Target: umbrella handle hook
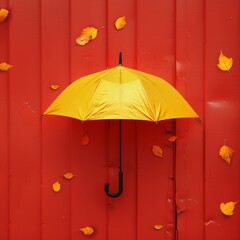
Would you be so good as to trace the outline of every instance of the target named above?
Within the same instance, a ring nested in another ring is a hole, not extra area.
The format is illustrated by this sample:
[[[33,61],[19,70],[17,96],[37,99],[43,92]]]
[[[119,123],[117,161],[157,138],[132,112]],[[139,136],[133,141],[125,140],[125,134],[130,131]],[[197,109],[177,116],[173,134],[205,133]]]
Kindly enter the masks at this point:
[[[105,185],[105,191],[108,196],[114,198],[118,197],[122,194],[123,190],[123,173],[120,169],[118,177],[119,178],[118,181],[119,179],[118,186],[118,192],[114,193],[110,192],[109,187],[110,183],[109,185],[108,181]]]

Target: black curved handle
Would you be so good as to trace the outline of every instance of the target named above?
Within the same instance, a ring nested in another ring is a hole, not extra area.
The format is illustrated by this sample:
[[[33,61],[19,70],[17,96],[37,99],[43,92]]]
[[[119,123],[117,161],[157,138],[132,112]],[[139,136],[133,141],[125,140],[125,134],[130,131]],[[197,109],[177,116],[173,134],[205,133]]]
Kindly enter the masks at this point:
[[[114,193],[110,192],[109,187],[110,184],[108,183],[105,184],[105,191],[108,196],[114,198],[118,197],[122,194],[123,190],[123,172],[121,171],[119,171],[119,177],[118,175],[119,180],[118,185],[118,192]]]

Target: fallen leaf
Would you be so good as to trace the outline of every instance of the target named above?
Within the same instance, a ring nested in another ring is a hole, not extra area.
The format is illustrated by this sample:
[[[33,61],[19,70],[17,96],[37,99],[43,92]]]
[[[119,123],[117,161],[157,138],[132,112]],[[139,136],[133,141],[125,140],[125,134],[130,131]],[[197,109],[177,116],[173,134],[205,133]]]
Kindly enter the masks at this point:
[[[61,188],[61,186],[59,182],[57,180],[52,186],[54,191],[57,192],[59,192]]]
[[[13,67],[13,66],[5,62],[1,62],[3,63],[0,63],[0,70],[3,71],[7,71],[11,68]]]
[[[76,41],[77,44],[82,46],[85,45],[91,40],[95,39],[97,36],[97,29],[93,27],[86,27],[88,28],[84,28],[81,33],[80,37],[77,38]]]
[[[220,148],[219,153],[219,154],[222,158],[223,159],[229,164],[230,164],[234,151],[234,150],[226,145],[224,145]]]
[[[56,84],[52,84],[51,87],[52,90],[56,90],[60,88],[60,85]]]
[[[163,225],[158,224],[154,226],[154,229],[157,230],[161,230],[163,227]]]
[[[228,216],[232,216],[233,214],[234,209],[236,204],[238,203],[236,202],[229,202],[225,203],[221,203],[220,205],[220,209],[223,214]]]
[[[90,141],[88,134],[89,133],[86,133],[82,136],[81,141],[81,145],[88,145]]]
[[[168,139],[169,142],[175,142],[178,137],[176,136],[170,136]]]
[[[0,9],[0,22],[3,22],[7,17],[9,13],[10,12],[6,9]]]
[[[163,156],[163,151],[159,146],[155,145],[152,146],[152,151],[155,156],[162,158]]]
[[[220,52],[219,59],[219,63],[217,64],[218,68],[224,71],[229,71],[231,68],[233,64],[233,59],[231,58],[226,57],[222,52],[221,50]]]
[[[80,231],[82,231],[84,235],[92,235],[94,232],[93,228],[88,226],[87,227],[81,228]]]
[[[121,16],[123,17],[119,17],[115,22],[115,25],[116,29],[121,30],[119,29],[123,29],[126,25],[127,24],[125,16]]]
[[[70,172],[66,172],[63,176],[64,176],[64,178],[69,180],[73,178],[74,176],[74,174]]]

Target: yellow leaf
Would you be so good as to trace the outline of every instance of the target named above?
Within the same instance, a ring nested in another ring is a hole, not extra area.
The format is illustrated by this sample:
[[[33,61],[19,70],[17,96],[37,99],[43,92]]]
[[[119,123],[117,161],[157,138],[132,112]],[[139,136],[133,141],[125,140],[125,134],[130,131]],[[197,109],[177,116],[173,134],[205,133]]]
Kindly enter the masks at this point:
[[[178,137],[176,136],[170,136],[168,139],[169,142],[175,142]]]
[[[94,232],[93,228],[88,226],[87,227],[81,228],[80,231],[82,231],[84,235],[92,235]]]
[[[158,157],[161,157],[162,159],[163,155],[163,151],[159,146],[153,145],[152,150],[153,154]]]
[[[81,141],[81,145],[88,145],[90,141],[88,134],[89,133],[86,133],[82,136]]]
[[[219,153],[219,154],[222,158],[223,159],[229,164],[230,164],[234,151],[233,149],[225,145],[224,145],[220,148]]]
[[[154,226],[154,229],[159,230],[161,230],[163,227],[163,225],[158,224]]]
[[[127,24],[125,16],[121,17],[120,17],[115,21],[115,25],[116,29],[121,30],[119,29],[123,29],[126,25]]]
[[[0,22],[3,22],[7,17],[9,13],[10,12],[6,9],[0,9]]]
[[[59,182],[57,180],[52,186],[54,191],[57,192],[59,192],[61,188],[61,186]]]
[[[233,214],[234,209],[237,202],[229,202],[225,203],[221,203],[220,205],[220,209],[223,214],[228,216],[232,216]]]
[[[51,89],[56,90],[60,88],[60,85],[56,84],[52,84],[51,87]]]
[[[66,172],[63,176],[65,176],[63,177],[69,180],[73,178],[74,176],[74,174],[70,172]]]
[[[76,41],[77,44],[82,46],[85,45],[91,40],[95,39],[97,36],[97,29],[93,27],[86,27],[88,28],[84,28],[81,33],[80,37],[77,38]]]
[[[1,62],[3,63],[0,63],[0,70],[3,71],[7,71],[11,68],[13,67],[13,66],[5,62]]]
[[[233,64],[233,59],[231,58],[226,57],[222,52],[221,50],[219,57],[219,63],[217,64],[218,68],[219,68],[224,71],[229,71],[231,68]]]

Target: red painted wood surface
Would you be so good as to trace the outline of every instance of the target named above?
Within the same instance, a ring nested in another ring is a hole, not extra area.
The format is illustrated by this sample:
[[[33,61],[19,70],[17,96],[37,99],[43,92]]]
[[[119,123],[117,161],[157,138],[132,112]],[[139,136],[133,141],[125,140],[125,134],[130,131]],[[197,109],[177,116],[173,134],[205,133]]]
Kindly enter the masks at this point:
[[[239,223],[240,217],[238,203],[231,218],[224,216],[219,209],[220,202],[240,201],[239,163],[240,103],[239,71],[240,67],[240,2],[236,0],[226,1],[178,0],[166,1],[152,0],[148,1],[140,0],[93,0],[89,1],[75,0],[69,1],[57,0],[1,0],[0,7],[10,9],[9,17],[5,21],[0,23],[0,62],[7,62],[14,67],[7,72],[0,72],[0,104],[2,113],[0,119],[0,240],[44,240],[57,239],[61,240],[94,239],[106,240],[137,239],[202,240],[223,239],[236,240],[240,239]],[[64,88],[79,77],[117,65],[119,51],[123,51],[123,65],[154,74],[163,78],[177,88],[196,110],[200,116],[200,120],[184,119],[163,121],[157,124],[141,121],[123,121],[123,154],[124,192],[122,196],[116,199],[108,198],[104,192],[105,181],[110,181],[112,190],[117,188],[117,180],[119,140],[117,121],[95,121],[82,123],[76,120],[62,117],[46,116],[42,117],[42,113]],[[98,37],[85,46],[78,46],[75,41],[83,28],[90,26],[98,28]],[[217,68],[218,58],[220,50],[234,61],[232,69],[228,72],[224,72]],[[218,154],[220,147],[226,143],[235,150],[231,165],[227,164]],[[119,16],[126,16],[127,26],[118,32],[113,24]],[[151,150],[153,145],[159,145],[164,151],[163,159],[155,157]],[[90,225],[95,231],[93,236],[86,237],[79,229]],[[61,190],[57,193],[53,191],[52,184],[57,181],[61,182]],[[65,172],[73,172],[75,177],[69,181],[63,178]],[[91,141],[86,145],[81,145],[81,139],[86,133]],[[169,143],[167,139],[172,135],[178,135],[177,143]],[[53,84],[60,84],[60,89],[54,91],[49,87]],[[158,224],[164,225],[162,229],[158,231],[153,228]]]

